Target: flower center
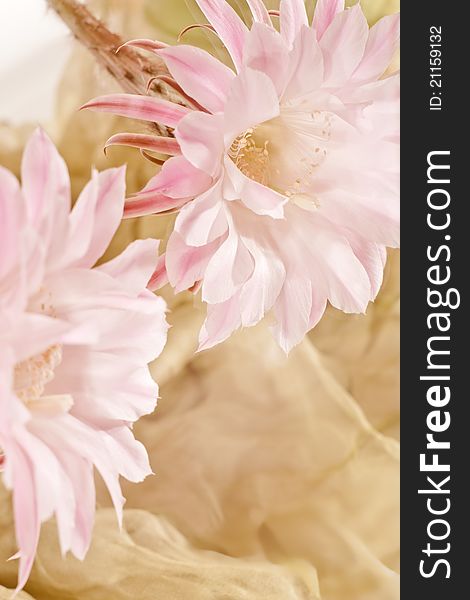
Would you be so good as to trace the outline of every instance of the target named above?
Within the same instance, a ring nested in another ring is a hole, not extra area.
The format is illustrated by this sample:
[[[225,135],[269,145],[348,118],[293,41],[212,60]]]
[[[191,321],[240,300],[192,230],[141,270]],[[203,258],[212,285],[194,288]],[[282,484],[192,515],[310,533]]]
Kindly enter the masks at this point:
[[[62,345],[53,345],[40,354],[34,356],[16,365],[14,371],[14,389],[17,396],[27,405],[39,400],[43,395],[46,385],[54,379],[55,370],[60,364],[62,360]]]
[[[234,140],[228,154],[240,171],[248,177],[289,197],[291,201],[306,208],[315,209],[318,205],[314,192],[316,171],[326,158],[329,140],[331,135],[331,114],[323,111],[308,111],[304,105],[283,108],[279,117],[248,130]]]
[[[245,133],[235,139],[229,150],[229,155],[238,168],[248,177],[264,185],[269,185],[269,176],[268,172],[269,166],[269,140],[259,141],[254,137],[255,129],[248,129]]]

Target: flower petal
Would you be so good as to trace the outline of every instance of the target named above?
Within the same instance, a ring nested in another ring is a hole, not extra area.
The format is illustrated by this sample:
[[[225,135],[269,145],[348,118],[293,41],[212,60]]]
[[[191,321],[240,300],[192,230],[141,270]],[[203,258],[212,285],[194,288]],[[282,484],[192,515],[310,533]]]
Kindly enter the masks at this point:
[[[347,313],[364,313],[371,298],[371,291],[369,278],[364,268],[352,250],[346,235],[336,227],[330,226],[317,212],[314,215],[315,239],[309,241],[312,257],[317,264],[319,279],[323,279],[324,288],[327,292],[327,297],[333,306]]]
[[[39,232],[45,247],[47,255],[54,258],[61,254],[67,234],[67,221],[71,203],[69,174],[65,163],[52,142],[42,129],[38,128],[30,137],[24,150],[21,167],[22,190],[28,219]]]
[[[283,195],[260,183],[244,175],[230,159],[226,159],[225,164],[226,170],[233,186],[233,192],[230,193],[226,191],[225,195],[227,199],[234,200],[240,199],[244,204],[247,207],[255,213],[262,216],[268,216],[274,219],[281,219],[285,216],[283,208],[288,201],[288,197]]]
[[[24,587],[31,571],[34,560],[39,539],[40,525],[38,505],[36,501],[34,478],[34,469],[27,455],[20,447],[16,446],[13,451],[8,453],[8,461],[12,462],[11,468],[12,470],[13,506],[15,521],[15,532],[20,554],[20,562],[18,576],[17,592]]]
[[[187,115],[179,124],[175,131],[176,138],[179,143],[185,158],[195,167],[201,170],[212,177],[215,177],[220,170],[221,161],[224,153],[224,147],[222,125],[222,117],[217,115],[211,115],[201,112],[196,111]]]
[[[70,182],[67,168],[64,161],[50,139],[42,129],[38,128],[30,137],[24,151],[21,168],[22,191],[26,202],[27,213],[30,220],[36,223],[48,215],[57,211],[68,214],[70,207]]]
[[[146,288],[155,269],[158,257],[159,240],[151,239],[136,240],[128,245],[122,253],[113,259],[99,266],[97,269],[105,273],[118,280],[120,285],[126,287],[131,294],[137,294]]]
[[[286,102],[291,99],[305,95],[319,89],[323,82],[324,69],[323,62],[323,55],[317,40],[316,34],[313,29],[303,26],[295,40],[293,48],[289,56],[289,79],[285,86],[285,90],[283,96],[283,101]]]
[[[232,297],[240,287],[252,275],[254,268],[254,263],[253,258],[239,235],[232,228],[227,237],[214,254],[210,260],[207,266],[202,287],[202,300],[211,304],[215,304],[224,302]]]
[[[308,19],[304,0],[281,0],[280,5],[280,14],[281,34],[287,45],[291,47],[302,26],[308,26]]]
[[[286,277],[286,270],[281,260],[274,252],[264,248],[251,239],[243,238],[243,242],[250,252],[254,261],[254,268],[253,273],[249,280],[242,286],[240,293],[240,305],[242,325],[248,327],[257,324],[273,306],[277,299],[280,293]]]
[[[166,256],[167,255],[163,254],[158,257],[157,264],[150,280],[148,284],[148,289],[152,291],[156,291],[160,289],[165,286],[168,282],[168,275],[166,269]]]
[[[166,253],[166,267],[169,280],[171,285],[177,293],[190,288],[197,282],[203,279],[206,268],[209,261],[221,243],[221,237],[206,245],[198,247],[188,246],[178,232],[174,231],[171,235],[168,242]]]
[[[245,37],[248,30],[246,26],[226,0],[195,0],[221,39],[228,51],[238,71],[242,63],[242,56]]]
[[[325,86],[330,87],[340,86],[346,83],[359,64],[363,57],[369,33],[368,24],[360,5],[356,4],[349,9],[338,13],[320,40],[320,46],[323,52],[325,71]]]
[[[170,127],[176,127],[182,118],[190,112],[190,109],[184,107],[174,103],[155,97],[130,94],[112,94],[98,97],[86,103],[80,108],[94,110],[100,112],[109,112],[120,116],[153,122],[159,122]]]
[[[237,78],[233,81],[225,109],[224,120],[225,143],[228,148],[237,136],[243,134],[249,129],[276,117],[280,114],[279,98],[273,83],[267,74],[245,67]]]
[[[126,200],[123,216],[124,219],[132,218],[149,215],[162,213],[173,212],[182,207],[189,199],[171,198],[155,192],[150,192],[148,193],[140,193],[133,197]]]
[[[359,65],[352,76],[355,81],[369,81],[377,79],[383,74],[390,64],[397,49],[399,43],[400,29],[400,14],[386,16],[381,19],[371,28],[363,57]]]
[[[368,275],[371,286],[371,300],[375,299],[382,285],[383,281],[384,270],[387,258],[387,253],[384,246],[370,242],[360,236],[348,234],[349,242],[356,256],[363,266]]]
[[[181,235],[187,245],[194,246],[202,246],[207,244],[227,232],[228,225],[224,210],[224,203],[221,191],[222,185],[221,179],[215,186],[182,208],[176,220],[174,229]]]
[[[173,198],[184,198],[195,197],[204,192],[212,185],[212,177],[203,171],[195,167],[183,156],[176,156],[166,161],[161,170],[156,176],[151,179],[143,189],[141,193],[148,193],[152,192]]]
[[[209,305],[207,311],[207,316],[199,335],[199,344],[198,351],[207,350],[224,341],[237,329],[241,326],[240,307],[240,300],[238,292],[233,297],[226,301],[218,304]]]
[[[8,171],[0,166],[0,276],[0,280],[8,273],[18,260],[20,238],[21,216],[23,205],[18,180]]]
[[[120,133],[110,137],[106,142],[104,148],[106,149],[111,146],[116,145],[122,145],[146,150],[169,155],[175,155],[180,154],[181,150],[177,142],[174,138],[163,137],[145,134],[133,133]]]
[[[201,105],[213,113],[222,111],[225,104],[231,83],[235,76],[231,69],[202,49],[187,45],[170,47],[160,51],[159,55],[164,59],[171,74],[177,82],[189,96],[193,98]]]
[[[268,11],[263,1],[264,0],[247,0],[247,4],[248,4],[252,13],[254,21],[257,22],[263,23],[267,25],[272,27],[271,19]]]
[[[399,247],[400,220],[398,195],[392,193],[386,198],[379,194],[359,194],[342,190],[336,190],[329,193],[323,194],[321,211],[324,216],[336,224],[353,230],[367,239],[380,244],[385,244],[392,247]]]
[[[69,266],[92,267],[104,253],[116,231],[122,219],[125,196],[125,167],[106,170],[95,175],[91,183],[83,189],[70,215],[70,221],[71,229],[70,233],[69,246],[75,253],[75,259],[70,260]]]
[[[54,318],[43,314],[31,313],[16,314],[10,328],[6,328],[6,339],[7,343],[14,353],[16,363],[21,362],[41,352],[46,348],[63,341],[64,337],[73,330],[73,325],[59,318]],[[11,338],[8,336],[10,330],[11,332]]]
[[[274,312],[277,322],[276,326],[273,328],[273,332],[281,347],[287,354],[296,345],[300,342],[308,331],[312,306],[312,285],[311,281],[300,274],[294,275],[287,275],[281,292],[275,304]]]
[[[255,23],[247,36],[244,51],[243,62],[244,66],[267,74],[275,85],[279,97],[284,90],[287,73],[289,65],[289,55],[287,46],[278,32],[262,23]]]
[[[340,12],[344,10],[345,0],[317,0],[312,25],[316,33],[318,40],[320,40],[324,33],[330,25],[336,15]]]

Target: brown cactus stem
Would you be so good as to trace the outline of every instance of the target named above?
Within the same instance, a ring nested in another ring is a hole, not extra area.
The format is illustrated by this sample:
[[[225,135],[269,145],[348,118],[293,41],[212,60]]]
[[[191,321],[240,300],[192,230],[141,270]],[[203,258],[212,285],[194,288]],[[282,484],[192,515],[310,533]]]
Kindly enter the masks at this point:
[[[125,92],[143,95],[147,94],[160,95],[166,99],[186,106],[185,100],[161,82],[158,76],[169,75],[165,65],[157,56],[145,56],[131,47],[124,47],[116,54],[117,49],[124,43],[119,35],[113,33],[82,4],[75,0],[47,0],[49,5],[58,15],[68,27],[76,39],[92,53],[99,65],[115,78],[118,83]],[[156,130],[161,135],[171,136],[171,130],[156,123]],[[148,90],[148,83],[152,78],[153,82]]]

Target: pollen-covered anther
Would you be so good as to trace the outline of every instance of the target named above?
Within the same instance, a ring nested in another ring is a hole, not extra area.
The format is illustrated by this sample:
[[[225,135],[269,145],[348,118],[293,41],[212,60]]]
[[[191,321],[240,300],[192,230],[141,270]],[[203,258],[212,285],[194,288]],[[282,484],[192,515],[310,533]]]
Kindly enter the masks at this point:
[[[57,344],[50,347],[42,353],[29,358],[17,364],[14,370],[14,387],[16,395],[26,404],[38,400],[43,395],[46,385],[54,379],[55,370],[60,364],[62,360],[62,346]]]
[[[269,161],[270,157],[269,150],[269,141],[267,140],[260,144],[255,138],[253,129],[248,129],[244,134],[235,139],[230,148],[229,155],[241,172],[251,179],[256,181],[264,185],[268,185],[269,181]]]

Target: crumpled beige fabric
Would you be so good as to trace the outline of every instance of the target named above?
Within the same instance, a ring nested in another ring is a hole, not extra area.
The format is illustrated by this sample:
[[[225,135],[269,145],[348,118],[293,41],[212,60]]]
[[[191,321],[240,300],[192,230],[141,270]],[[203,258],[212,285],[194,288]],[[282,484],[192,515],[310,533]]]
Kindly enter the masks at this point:
[[[2,586],[0,586],[0,600],[11,600],[13,594],[13,590],[12,589],[8,589]],[[17,600],[33,600],[31,596],[25,592],[20,592],[16,597]]]
[[[233,600],[254,598],[278,600],[319,600],[318,590],[310,586],[287,568],[263,561],[236,559],[218,553],[193,548],[185,539],[164,517],[152,515],[144,511],[126,510],[123,531],[118,531],[114,510],[104,509],[98,513],[93,544],[83,564],[73,557],[60,560],[54,524],[50,523],[44,527],[36,562],[27,588],[36,600],[171,600]],[[0,539],[0,559],[4,559],[4,535]],[[14,569],[7,578],[9,585],[14,585]],[[20,600],[32,597],[25,594]],[[316,575],[312,572],[313,582]]]
[[[53,522],[44,527],[37,561],[22,600],[120,600],[135,598],[150,600],[398,600],[399,511],[398,474],[398,386],[399,254],[390,252],[384,286],[365,316],[344,315],[330,308],[318,326],[286,359],[273,342],[266,324],[239,333],[216,349],[195,355],[197,335],[206,310],[191,294],[174,295],[168,288],[161,290],[169,305],[170,334],[166,351],[151,368],[161,387],[157,413],[137,424],[136,435],[148,446],[155,475],[139,486],[124,485],[128,501],[121,535],[100,482],[99,506],[92,548],[85,562],[60,558]],[[77,49],[62,82],[53,137],[70,166],[75,196],[87,180],[93,163],[98,169],[128,163],[128,191],[140,189],[155,170],[135,152],[113,147],[105,158],[101,148],[104,140],[115,132],[138,127],[129,120],[76,111],[77,107],[92,96],[117,90],[114,82],[97,69],[84,49]],[[180,22],[191,17],[184,0],[103,0],[92,3],[123,37],[146,36],[170,40],[180,31]],[[9,596],[16,583],[16,563],[5,560],[16,552],[9,497],[0,486],[0,587],[0,600]],[[172,224],[172,216],[125,221],[107,254],[111,257],[136,237],[161,236],[163,248]],[[30,127],[14,130],[1,125],[0,162],[17,171],[22,148]],[[363,0],[370,22],[398,9],[396,0]],[[154,27],[163,14],[166,31]]]
[[[217,548],[232,556],[257,555],[286,565],[294,558],[312,565],[318,570],[322,598],[334,600],[396,599],[398,591],[398,444],[376,432],[352,398],[329,373],[312,344],[307,340],[286,359],[273,342],[265,326],[238,333],[219,348],[201,354],[189,362],[183,372],[162,386],[158,413],[138,424],[135,432],[150,450],[157,481],[149,479],[138,488],[126,487],[129,506],[147,508],[167,515],[188,538],[203,548]]]

